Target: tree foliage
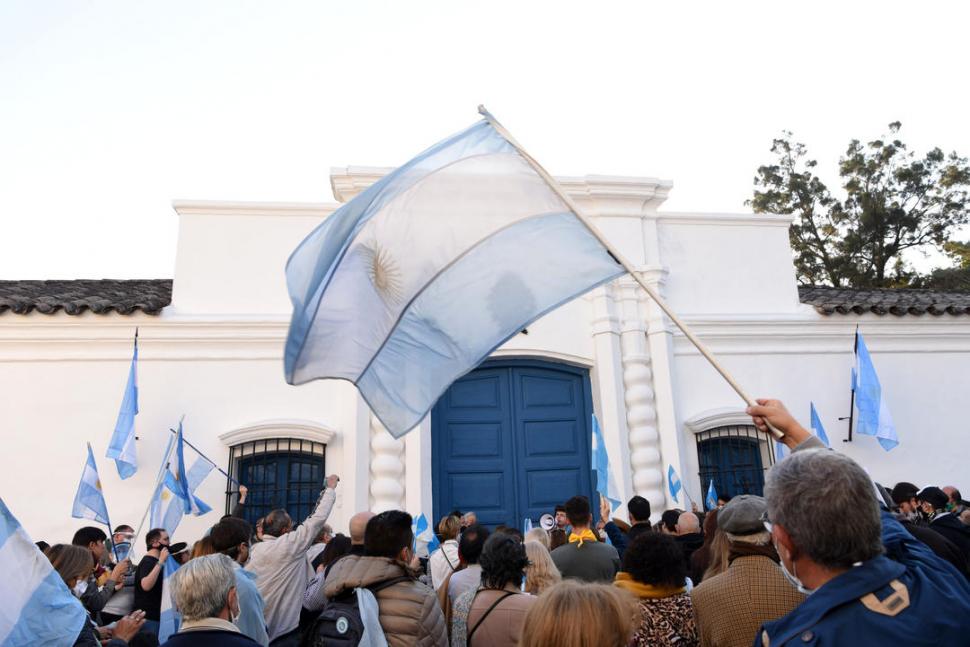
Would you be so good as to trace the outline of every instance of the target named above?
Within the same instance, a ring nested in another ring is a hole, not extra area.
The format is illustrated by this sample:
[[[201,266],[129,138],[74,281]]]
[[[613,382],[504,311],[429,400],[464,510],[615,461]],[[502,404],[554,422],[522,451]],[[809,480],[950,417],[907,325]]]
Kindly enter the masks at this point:
[[[900,122],[889,124],[890,136],[863,143],[852,139],[838,165],[842,191],[837,198],[816,174],[817,161],[809,158],[805,145],[794,141],[790,131],[773,141],[774,163],[758,167],[753,197],[748,203],[756,213],[796,214],[790,233],[798,280],[805,284],[860,287],[889,287],[916,286],[925,283],[925,277],[919,277],[903,256],[906,249],[943,249],[953,228],[970,221],[970,165],[967,158],[935,148],[919,158],[897,138]]]

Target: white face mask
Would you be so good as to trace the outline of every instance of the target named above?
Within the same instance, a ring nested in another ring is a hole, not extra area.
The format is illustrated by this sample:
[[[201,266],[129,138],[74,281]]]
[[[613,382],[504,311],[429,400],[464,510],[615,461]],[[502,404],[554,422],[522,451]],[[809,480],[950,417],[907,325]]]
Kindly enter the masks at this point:
[[[88,584],[87,580],[78,580],[73,588],[73,592],[76,597],[80,598],[85,592]]]
[[[794,574],[788,570],[782,557],[781,552],[776,543],[774,547],[779,557],[779,562],[784,575],[787,581],[791,584],[801,593],[805,595],[810,595],[815,592],[815,589],[809,589],[798,579],[796,574]],[[795,570],[794,561],[793,563],[793,570]]]

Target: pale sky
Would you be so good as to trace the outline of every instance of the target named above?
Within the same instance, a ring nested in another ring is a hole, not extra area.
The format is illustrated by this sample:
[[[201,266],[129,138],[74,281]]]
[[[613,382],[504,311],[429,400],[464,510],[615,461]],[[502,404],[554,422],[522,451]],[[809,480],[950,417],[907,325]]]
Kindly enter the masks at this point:
[[[966,36],[970,7],[966,3],[860,2],[579,2],[267,1],[0,0],[0,278],[160,278],[172,276],[177,229],[173,199],[304,201],[333,201],[328,174],[333,165],[397,166],[428,146],[477,120],[476,106],[483,102],[554,175],[613,174],[670,178],[675,187],[664,209],[682,211],[744,211],[756,167],[769,161],[771,139],[787,128],[808,145],[826,179],[834,178],[838,156],[851,138],[874,139],[893,120],[903,121],[902,138],[920,153],[933,146],[970,155]]]

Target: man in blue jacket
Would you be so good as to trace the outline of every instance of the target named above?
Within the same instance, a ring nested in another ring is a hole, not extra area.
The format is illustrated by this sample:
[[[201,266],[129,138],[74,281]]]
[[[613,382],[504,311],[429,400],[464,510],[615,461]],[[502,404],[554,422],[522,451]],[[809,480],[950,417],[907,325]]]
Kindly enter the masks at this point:
[[[758,428],[767,432],[766,421],[786,435],[783,440],[794,452],[771,469],[765,487],[768,514],[764,525],[769,529],[785,575],[808,598],[787,616],[765,624],[754,640],[756,647],[776,647],[782,645],[970,645],[970,585],[954,568],[907,532],[878,502],[874,485],[864,470],[847,456],[831,451],[794,420],[779,400],[761,400],[748,410]]]

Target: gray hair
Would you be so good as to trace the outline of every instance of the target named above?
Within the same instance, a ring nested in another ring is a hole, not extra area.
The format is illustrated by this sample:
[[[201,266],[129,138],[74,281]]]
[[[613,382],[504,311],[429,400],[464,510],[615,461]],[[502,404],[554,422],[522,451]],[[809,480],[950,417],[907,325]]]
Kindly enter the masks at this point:
[[[740,543],[758,546],[765,546],[769,544],[771,540],[771,535],[767,530],[745,535],[738,535],[730,533],[725,533],[729,541],[733,543]]]
[[[871,479],[858,464],[848,457],[827,449],[797,451],[770,469],[764,491],[770,521],[784,527],[795,545],[813,561],[827,568],[847,568],[855,563],[872,559],[883,552],[879,511]]]
[[[263,534],[278,537],[284,533],[284,531],[292,526],[292,521],[285,509],[274,509],[265,516],[263,522]]]
[[[233,560],[223,554],[214,554],[192,559],[178,569],[172,577],[171,588],[172,605],[182,614],[183,620],[193,621],[218,616],[228,603],[229,592],[236,584]]]

